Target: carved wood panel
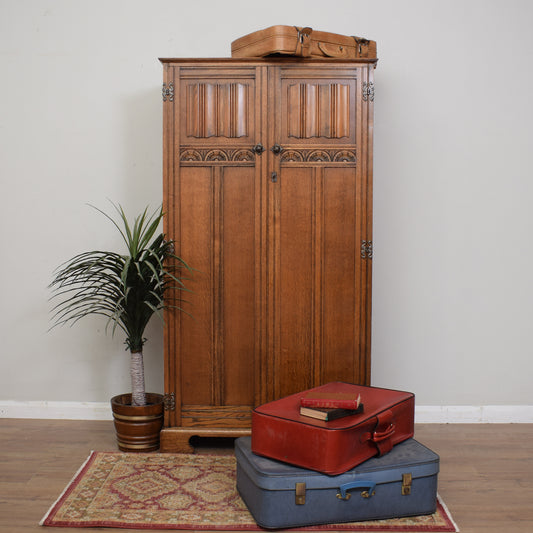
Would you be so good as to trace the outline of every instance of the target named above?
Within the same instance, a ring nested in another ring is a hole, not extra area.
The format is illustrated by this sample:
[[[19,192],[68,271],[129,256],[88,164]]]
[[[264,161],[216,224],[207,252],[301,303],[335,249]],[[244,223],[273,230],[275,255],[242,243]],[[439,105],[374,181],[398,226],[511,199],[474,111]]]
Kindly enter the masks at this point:
[[[210,78],[188,78],[182,81],[180,89],[180,97],[179,107],[180,111],[182,144],[188,143],[192,145],[206,143],[212,144],[218,139],[227,142],[236,141],[242,144],[251,144],[251,138],[255,132],[255,80],[247,77],[239,79],[237,74],[236,79],[231,80],[218,77]]]
[[[359,341],[363,335],[363,323],[360,306],[362,264],[360,255],[361,213],[357,179],[358,168],[354,165],[331,162],[318,165],[282,165],[277,187],[272,199],[272,210],[277,230],[273,235],[272,252],[277,258],[275,269],[272,306],[276,311],[271,348],[274,358],[273,371],[276,397],[285,396],[328,381],[341,381],[366,382],[366,368],[361,363],[365,357],[364,349]]]
[[[278,103],[279,111],[277,115],[281,120],[278,142],[283,145],[301,144],[342,145],[354,145],[356,141],[356,125],[357,121],[356,110],[356,91],[357,81],[351,72],[349,78],[315,79],[306,76],[306,72],[302,68],[296,75],[291,77],[289,73],[284,71]]]
[[[249,131],[248,100],[248,86],[241,83],[192,83],[187,86],[186,96],[187,100],[187,136],[200,138],[219,137],[233,138],[247,136]]]
[[[288,101],[287,128],[288,136],[300,139],[307,139],[315,137],[324,137],[330,139],[338,139],[349,136],[350,117],[349,112],[349,86],[345,84],[333,83],[296,83],[288,85]]]
[[[254,370],[253,355],[255,344],[256,289],[254,278],[256,269],[255,188],[255,168],[243,166],[225,168],[217,165],[202,167],[182,167],[180,181],[181,191],[178,214],[181,231],[180,252],[196,270],[187,285],[191,292],[186,298],[192,316],[184,315],[180,316],[181,328],[179,337],[180,351],[188,362],[182,365],[179,377],[181,388],[180,400],[183,405],[211,405],[215,413],[218,407],[254,405]]]

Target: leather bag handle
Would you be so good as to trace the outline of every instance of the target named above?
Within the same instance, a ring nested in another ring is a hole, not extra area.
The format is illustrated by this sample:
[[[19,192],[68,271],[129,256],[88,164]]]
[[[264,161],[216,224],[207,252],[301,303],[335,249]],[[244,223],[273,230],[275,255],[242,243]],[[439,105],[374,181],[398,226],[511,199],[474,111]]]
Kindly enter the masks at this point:
[[[324,56],[328,57],[337,58],[347,58],[349,55],[349,51],[341,45],[329,44],[318,42],[317,46]]]

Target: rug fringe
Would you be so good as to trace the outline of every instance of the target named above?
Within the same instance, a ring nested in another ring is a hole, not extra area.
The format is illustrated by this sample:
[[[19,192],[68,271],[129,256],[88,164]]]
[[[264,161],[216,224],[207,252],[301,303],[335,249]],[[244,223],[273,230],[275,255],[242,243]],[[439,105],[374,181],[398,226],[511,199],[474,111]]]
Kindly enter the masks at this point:
[[[39,523],[40,526],[44,526],[46,521],[51,513],[55,507],[63,497],[68,490],[83,470],[87,464],[96,452],[93,450],[91,450],[90,454],[73,476],[70,481],[62,492],[56,500],[50,507],[42,519]]]
[[[457,533],[461,532],[458,526],[454,520],[448,508],[441,497],[437,492],[437,498],[440,504],[444,510],[446,515],[447,515],[448,520],[451,522],[455,529],[456,533]]]

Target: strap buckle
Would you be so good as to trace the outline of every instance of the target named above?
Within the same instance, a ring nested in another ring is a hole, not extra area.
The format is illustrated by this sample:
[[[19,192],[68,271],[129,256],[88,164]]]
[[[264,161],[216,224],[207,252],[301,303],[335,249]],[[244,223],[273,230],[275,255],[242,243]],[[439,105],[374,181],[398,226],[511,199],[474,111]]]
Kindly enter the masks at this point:
[[[311,49],[310,36],[313,30],[309,27],[301,28],[295,27],[297,31],[297,43],[295,53],[295,55],[304,57],[308,57],[311,53]]]

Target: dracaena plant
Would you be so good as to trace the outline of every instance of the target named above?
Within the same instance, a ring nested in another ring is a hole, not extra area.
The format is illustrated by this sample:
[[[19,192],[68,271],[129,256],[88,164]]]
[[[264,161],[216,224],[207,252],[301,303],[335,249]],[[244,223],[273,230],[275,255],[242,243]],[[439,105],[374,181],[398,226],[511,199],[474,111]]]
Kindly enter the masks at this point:
[[[100,209],[95,208],[112,222],[118,230],[126,245],[127,253],[108,251],[92,251],[81,253],[59,266],[50,285],[53,301],[58,301],[52,311],[53,326],[75,323],[87,315],[102,315],[108,319],[106,330],[110,327],[113,333],[118,327],[125,333],[125,343],[131,354],[132,405],[146,405],[144,378],[143,346],[146,341],[144,331],[152,316],[156,315],[163,319],[162,310],[166,308],[174,308],[182,311],[182,291],[186,291],[184,274],[192,270],[181,258],[175,255],[173,242],[165,239],[165,235],[158,230],[163,217],[162,207],[150,215],[147,208],[130,224],[121,206],[113,204],[118,214],[118,221]]]

